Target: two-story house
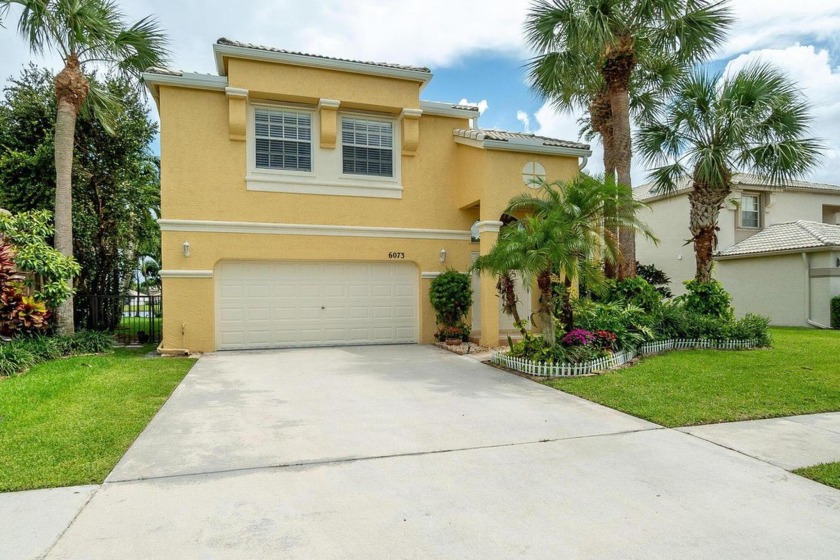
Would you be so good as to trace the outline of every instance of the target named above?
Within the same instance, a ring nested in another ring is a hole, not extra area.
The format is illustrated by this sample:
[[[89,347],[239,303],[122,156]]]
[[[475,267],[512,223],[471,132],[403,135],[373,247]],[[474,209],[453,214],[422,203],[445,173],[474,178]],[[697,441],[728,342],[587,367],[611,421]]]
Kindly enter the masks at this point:
[[[162,349],[212,350],[308,346],[432,342],[437,327],[428,294],[431,279],[447,268],[467,271],[476,254],[488,252],[497,239],[504,207],[511,197],[528,189],[534,178],[567,179],[577,174],[590,154],[588,145],[531,135],[479,129],[476,108],[420,100],[423,87],[433,78],[428,68],[337,59],[285,51],[221,39],[213,46],[218,76],[151,68],[143,77],[157,104],[161,125],[162,238],[164,319]],[[504,331],[494,279],[488,276],[476,280],[475,335],[486,345],[496,345]]]
[[[732,295],[736,312],[741,315],[750,312],[769,316],[775,325],[829,326],[829,299],[840,294],[840,195],[840,186],[799,181],[794,181],[778,189],[752,174],[737,174],[733,180],[733,191],[720,210],[717,252],[714,275]],[[636,188],[633,194],[651,208],[641,214],[661,241],[658,246],[640,236],[637,240],[637,259],[644,264],[654,264],[671,277],[674,294],[684,293],[683,281],[694,278],[695,262],[689,229],[689,181],[684,181],[676,191],[668,195],[653,193],[651,184]]]

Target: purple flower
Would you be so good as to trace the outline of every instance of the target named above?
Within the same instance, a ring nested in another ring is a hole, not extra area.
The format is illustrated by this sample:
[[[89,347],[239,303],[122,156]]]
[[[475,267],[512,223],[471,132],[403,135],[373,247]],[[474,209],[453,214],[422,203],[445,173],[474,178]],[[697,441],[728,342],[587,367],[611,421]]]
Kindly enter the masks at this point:
[[[594,342],[596,337],[593,333],[584,329],[574,329],[565,335],[562,340],[563,344],[567,346],[586,346]]]

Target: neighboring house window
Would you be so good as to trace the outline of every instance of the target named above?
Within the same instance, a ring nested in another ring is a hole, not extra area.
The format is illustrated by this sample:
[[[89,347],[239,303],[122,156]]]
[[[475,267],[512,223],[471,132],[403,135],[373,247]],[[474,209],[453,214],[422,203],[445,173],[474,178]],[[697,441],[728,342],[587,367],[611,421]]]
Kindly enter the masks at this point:
[[[342,117],[341,121],[342,131],[342,151],[343,173],[348,174],[387,177],[393,177],[394,173],[393,152],[393,124],[389,122],[352,117]]]
[[[257,108],[255,112],[255,165],[257,169],[301,171],[312,172],[312,118],[310,113],[288,110]]]
[[[760,227],[760,199],[759,195],[745,195],[747,194],[741,196],[740,213],[740,226],[743,228],[747,228],[756,229]]]

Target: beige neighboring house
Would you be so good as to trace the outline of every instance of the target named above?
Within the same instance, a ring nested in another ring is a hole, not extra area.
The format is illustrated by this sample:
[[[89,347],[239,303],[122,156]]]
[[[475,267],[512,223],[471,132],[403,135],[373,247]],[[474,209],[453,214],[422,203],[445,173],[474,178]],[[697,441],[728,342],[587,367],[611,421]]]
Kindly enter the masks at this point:
[[[734,189],[721,210],[719,221],[718,246],[714,275],[731,294],[737,314],[756,313],[769,316],[774,325],[829,327],[829,300],[840,293],[840,187],[835,185],[797,181],[776,189],[754,175],[738,173],[733,180]],[[671,196],[653,193],[651,184],[634,189],[635,197],[651,207],[640,215],[651,227],[661,242],[658,246],[642,238],[637,238],[637,259],[643,264],[653,264],[671,277],[674,295],[684,293],[683,281],[694,278],[695,260],[688,227],[690,186],[687,181]]]

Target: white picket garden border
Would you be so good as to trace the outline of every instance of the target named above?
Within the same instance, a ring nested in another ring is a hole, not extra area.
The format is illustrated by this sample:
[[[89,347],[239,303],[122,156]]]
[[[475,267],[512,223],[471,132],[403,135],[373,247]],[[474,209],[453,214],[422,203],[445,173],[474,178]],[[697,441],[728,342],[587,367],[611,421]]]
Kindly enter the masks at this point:
[[[507,351],[494,350],[490,362],[529,375],[539,377],[572,377],[586,375],[599,371],[617,368],[627,363],[638,356],[654,354],[675,350],[688,349],[706,349],[737,350],[755,348],[759,346],[758,340],[718,340],[696,339],[671,339],[642,344],[637,349],[614,353],[608,356],[587,362],[575,363],[555,363],[535,362],[531,360],[510,356]]]

